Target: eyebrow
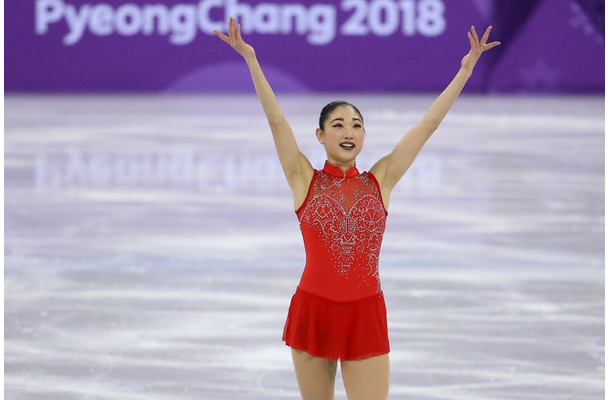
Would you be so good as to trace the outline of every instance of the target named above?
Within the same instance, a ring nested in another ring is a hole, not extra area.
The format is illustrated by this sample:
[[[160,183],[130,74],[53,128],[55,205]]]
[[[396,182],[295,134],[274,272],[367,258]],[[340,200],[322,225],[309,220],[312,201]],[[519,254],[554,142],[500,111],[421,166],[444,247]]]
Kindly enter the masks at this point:
[[[336,118],[332,120],[331,119],[331,123],[338,120],[341,121],[345,121],[344,118],[340,117],[341,118]],[[354,121],[360,121],[360,122],[362,121],[358,118],[354,117],[351,119]]]

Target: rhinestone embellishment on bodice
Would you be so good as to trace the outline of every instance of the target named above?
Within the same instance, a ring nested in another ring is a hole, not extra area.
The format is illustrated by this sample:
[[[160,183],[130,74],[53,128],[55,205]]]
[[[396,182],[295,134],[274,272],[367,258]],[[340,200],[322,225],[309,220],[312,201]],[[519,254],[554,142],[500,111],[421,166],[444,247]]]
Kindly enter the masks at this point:
[[[315,232],[328,250],[329,256],[336,271],[346,277],[356,264],[361,269],[355,273],[364,281],[371,278],[378,280],[378,261],[383,234],[385,229],[386,213],[377,188],[368,173],[359,174],[350,178],[336,176],[320,171],[316,171],[309,198],[299,217],[302,230],[306,229]]]

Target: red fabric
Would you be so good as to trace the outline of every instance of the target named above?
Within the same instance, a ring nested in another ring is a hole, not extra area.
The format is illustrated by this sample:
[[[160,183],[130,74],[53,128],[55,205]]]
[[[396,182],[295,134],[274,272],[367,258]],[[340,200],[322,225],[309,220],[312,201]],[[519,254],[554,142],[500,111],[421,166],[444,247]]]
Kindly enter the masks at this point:
[[[326,162],[323,171],[315,171],[307,196],[303,204],[296,212],[299,219],[305,246],[306,264],[299,286],[304,290],[333,300],[348,301],[373,295],[381,291],[378,270],[378,262],[387,214],[383,204],[378,183],[373,175],[367,172],[359,173],[354,166],[344,174],[339,167]]]
[[[333,360],[357,360],[385,354],[390,351],[387,329],[386,307],[382,293],[357,300],[346,302],[333,301],[302,290],[298,288],[292,299],[288,317],[284,330],[283,340],[292,348],[304,351],[312,355]]]
[[[385,305],[379,279],[378,262],[387,214],[382,201],[379,185],[374,176],[367,172],[361,173],[353,166],[345,174],[339,167],[326,162],[323,170],[315,172],[304,203],[297,211],[305,246],[306,264],[296,293],[292,300],[284,333],[284,340],[287,345],[320,357],[351,360],[389,353]]]

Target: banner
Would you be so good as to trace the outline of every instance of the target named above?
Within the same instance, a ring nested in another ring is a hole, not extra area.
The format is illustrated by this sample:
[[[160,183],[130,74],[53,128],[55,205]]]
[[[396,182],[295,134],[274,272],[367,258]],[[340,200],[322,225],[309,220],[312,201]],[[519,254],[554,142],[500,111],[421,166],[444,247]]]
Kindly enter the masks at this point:
[[[258,1],[236,0],[6,0],[5,5],[5,90],[9,92],[185,92],[252,91],[252,85],[244,62],[236,53],[213,34],[213,30],[226,31],[228,17],[236,17],[241,24],[245,40],[254,46],[270,82],[276,91],[299,92],[335,91],[416,92],[442,90],[457,71],[469,47],[466,33],[472,24],[482,33],[487,25],[498,22],[509,25],[512,21],[501,21],[495,13],[497,2],[489,0],[368,0],[312,1],[274,0]],[[522,90],[507,83],[520,49],[504,41],[495,57],[483,57],[467,87],[469,91]],[[533,89],[558,91],[603,90],[603,42],[587,50],[592,72],[572,86],[572,74],[577,75],[579,60],[572,60],[569,76],[564,76],[561,84]],[[576,14],[571,0],[552,0],[554,7],[546,7],[544,12],[554,14],[553,24],[542,23],[535,29],[561,32]],[[492,83],[493,67],[499,65],[508,70],[499,76],[500,84]],[[503,65],[496,56],[506,53],[509,47],[514,59]]]

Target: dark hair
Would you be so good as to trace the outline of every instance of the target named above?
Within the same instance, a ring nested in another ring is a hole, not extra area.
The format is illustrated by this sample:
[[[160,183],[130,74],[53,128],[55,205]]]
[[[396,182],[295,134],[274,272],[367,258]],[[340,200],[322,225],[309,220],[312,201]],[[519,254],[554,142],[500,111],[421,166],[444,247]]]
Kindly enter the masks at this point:
[[[324,128],[324,122],[329,118],[330,114],[337,108],[343,106],[348,106],[352,108],[360,117],[363,123],[363,118],[361,113],[356,106],[346,101],[338,100],[327,104],[322,110],[320,114],[319,121],[319,127],[322,131]]]

